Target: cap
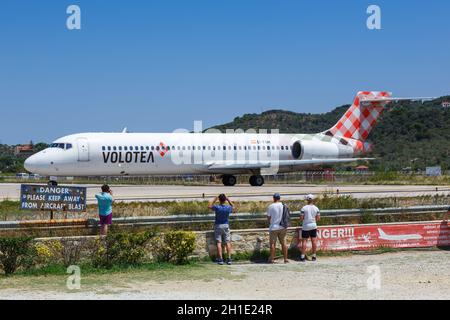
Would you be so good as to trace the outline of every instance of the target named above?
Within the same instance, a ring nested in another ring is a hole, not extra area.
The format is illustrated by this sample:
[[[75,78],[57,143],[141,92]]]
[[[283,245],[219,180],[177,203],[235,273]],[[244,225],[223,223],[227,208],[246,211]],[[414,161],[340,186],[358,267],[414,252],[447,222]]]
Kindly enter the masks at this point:
[[[282,198],[281,197],[279,193],[275,193],[273,196],[273,198],[278,199]]]
[[[309,193],[306,197],[306,200],[313,200],[314,199],[314,195],[310,194]]]

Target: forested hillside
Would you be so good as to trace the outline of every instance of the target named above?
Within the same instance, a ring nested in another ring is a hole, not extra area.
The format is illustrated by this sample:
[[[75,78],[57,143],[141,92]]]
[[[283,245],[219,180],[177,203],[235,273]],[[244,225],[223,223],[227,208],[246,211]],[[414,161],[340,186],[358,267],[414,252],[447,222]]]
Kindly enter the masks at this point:
[[[450,108],[443,108],[441,104],[445,101],[450,101],[450,96],[423,103],[416,102],[392,104],[382,115],[377,125],[370,135],[368,139],[376,145],[372,155],[378,159],[370,164],[373,169],[399,170],[403,168],[423,169],[427,166],[441,165],[446,170],[450,169]],[[344,113],[349,106],[345,105],[323,114],[309,114],[278,110],[273,110],[257,114],[248,114],[235,118],[232,122],[214,127],[224,131],[228,129],[277,129],[282,133],[315,133],[324,131],[333,126]],[[15,157],[13,146],[0,145],[0,172],[11,173],[24,171],[23,164],[24,158]],[[43,143],[35,145],[35,151],[39,151],[47,146]]]
[[[0,143],[0,173],[13,173],[24,172],[23,164],[26,157],[15,155],[14,146],[5,145]],[[43,143],[39,143],[34,145],[34,151],[37,152],[42,150],[46,148],[47,144]]]
[[[445,101],[450,101],[450,97],[444,97],[424,103],[418,102],[406,102],[391,104],[382,115],[377,125],[367,139],[375,144],[375,149],[372,155],[379,159],[371,164],[374,169],[385,169],[397,170],[408,167],[415,169],[423,169],[427,166],[441,165],[445,169],[450,169],[450,108],[443,108],[441,104]],[[309,114],[278,110],[273,110],[257,114],[248,114],[235,118],[232,122],[214,127],[221,130],[230,129],[278,129],[282,133],[315,133],[324,131],[335,124],[350,105],[345,105],[323,114]]]

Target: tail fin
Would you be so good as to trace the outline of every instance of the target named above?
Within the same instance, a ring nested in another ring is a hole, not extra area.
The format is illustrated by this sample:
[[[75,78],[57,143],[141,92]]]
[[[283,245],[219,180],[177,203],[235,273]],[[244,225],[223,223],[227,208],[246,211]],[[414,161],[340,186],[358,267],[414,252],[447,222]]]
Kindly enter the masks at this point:
[[[344,115],[337,123],[337,124],[323,134],[330,136],[357,140],[364,142],[375,125],[385,106],[387,104],[391,101],[391,92],[374,92],[362,91],[357,93],[355,100],[351,106]]]

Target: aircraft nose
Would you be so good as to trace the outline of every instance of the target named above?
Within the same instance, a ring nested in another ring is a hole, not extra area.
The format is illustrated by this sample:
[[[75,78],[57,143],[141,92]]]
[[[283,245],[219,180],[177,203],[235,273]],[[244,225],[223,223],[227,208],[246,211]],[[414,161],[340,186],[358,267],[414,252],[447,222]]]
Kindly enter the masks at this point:
[[[31,173],[35,173],[35,172],[37,168],[37,157],[34,155],[26,159],[24,163],[24,167],[27,171]]]

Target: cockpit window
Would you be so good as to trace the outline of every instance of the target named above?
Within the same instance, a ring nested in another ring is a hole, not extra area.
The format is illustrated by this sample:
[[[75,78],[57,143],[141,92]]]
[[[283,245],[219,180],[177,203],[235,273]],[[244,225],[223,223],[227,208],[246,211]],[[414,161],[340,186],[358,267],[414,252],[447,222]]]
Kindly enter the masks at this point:
[[[48,147],[53,148],[57,148],[65,150],[71,149],[73,147],[72,144],[58,143],[53,143]]]
[[[50,145],[50,148],[58,148],[63,149],[65,148],[64,143],[54,143]]]

